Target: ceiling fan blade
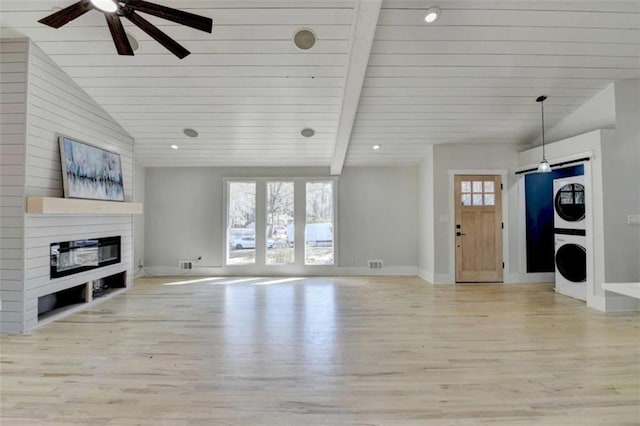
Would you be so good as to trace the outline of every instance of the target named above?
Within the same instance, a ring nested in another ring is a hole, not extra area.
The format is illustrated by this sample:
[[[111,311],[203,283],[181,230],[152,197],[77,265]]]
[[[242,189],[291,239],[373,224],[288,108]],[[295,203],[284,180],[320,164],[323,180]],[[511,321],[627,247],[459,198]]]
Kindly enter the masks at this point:
[[[89,11],[93,8],[91,4],[90,0],[82,0],[46,17],[39,20],[38,22],[54,28],[59,28]]]
[[[180,10],[159,5],[142,0],[119,0],[123,3],[140,12],[152,15],[190,27],[206,32],[211,33],[212,31],[213,22],[211,18],[205,17]]]
[[[182,59],[190,54],[190,51],[185,48],[155,26],[133,11],[131,11],[124,16],[140,28],[150,36],[178,57]]]
[[[113,14],[105,13],[105,17],[109,27],[116,48],[119,55],[128,55],[132,56],[134,53],[127,36],[121,21],[118,16]]]

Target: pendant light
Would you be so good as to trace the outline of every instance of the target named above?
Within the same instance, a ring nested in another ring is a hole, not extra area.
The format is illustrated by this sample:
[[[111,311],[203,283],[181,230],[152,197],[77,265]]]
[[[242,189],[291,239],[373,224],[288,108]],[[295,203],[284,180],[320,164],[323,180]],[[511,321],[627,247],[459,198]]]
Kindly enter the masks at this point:
[[[544,123],[544,101],[548,98],[544,95],[539,97],[535,100],[541,104],[542,128],[542,160],[539,164],[537,171],[539,173],[547,173],[551,172],[551,168],[545,156],[545,146]]]

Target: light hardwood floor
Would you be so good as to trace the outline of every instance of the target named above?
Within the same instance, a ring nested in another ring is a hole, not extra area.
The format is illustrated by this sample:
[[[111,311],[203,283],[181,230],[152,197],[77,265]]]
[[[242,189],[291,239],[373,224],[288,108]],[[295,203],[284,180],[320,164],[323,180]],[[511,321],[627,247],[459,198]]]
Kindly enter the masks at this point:
[[[1,336],[1,426],[24,425],[155,425],[448,425],[640,425],[640,314],[605,314],[585,307],[583,303],[553,293],[550,285],[487,285],[431,286],[416,278],[318,278],[293,280],[228,278],[208,281],[181,277],[139,279],[129,293],[21,336]]]

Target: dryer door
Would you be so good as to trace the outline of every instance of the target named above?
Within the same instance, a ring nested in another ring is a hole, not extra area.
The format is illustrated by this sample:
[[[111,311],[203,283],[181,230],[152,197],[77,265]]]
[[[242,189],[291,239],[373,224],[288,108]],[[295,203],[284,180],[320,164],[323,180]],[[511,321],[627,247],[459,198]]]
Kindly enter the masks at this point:
[[[569,281],[577,283],[586,281],[586,251],[583,246],[576,244],[563,244],[556,252],[555,260],[557,270],[563,277]]]
[[[554,207],[558,215],[563,219],[569,222],[576,222],[585,219],[585,190],[583,184],[572,183],[562,186],[556,193],[554,201]]]

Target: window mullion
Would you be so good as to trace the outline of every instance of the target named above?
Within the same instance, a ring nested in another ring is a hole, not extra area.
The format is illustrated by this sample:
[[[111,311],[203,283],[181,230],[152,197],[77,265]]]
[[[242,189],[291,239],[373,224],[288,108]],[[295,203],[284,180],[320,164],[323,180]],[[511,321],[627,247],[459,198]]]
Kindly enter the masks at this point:
[[[305,235],[306,213],[306,186],[304,180],[299,179],[295,181],[294,192],[294,212],[295,217],[294,221],[295,233],[295,265],[304,265],[305,253]]]
[[[264,266],[266,263],[265,259],[266,255],[266,182],[263,180],[256,180],[256,226],[255,230],[256,246],[256,266]]]

